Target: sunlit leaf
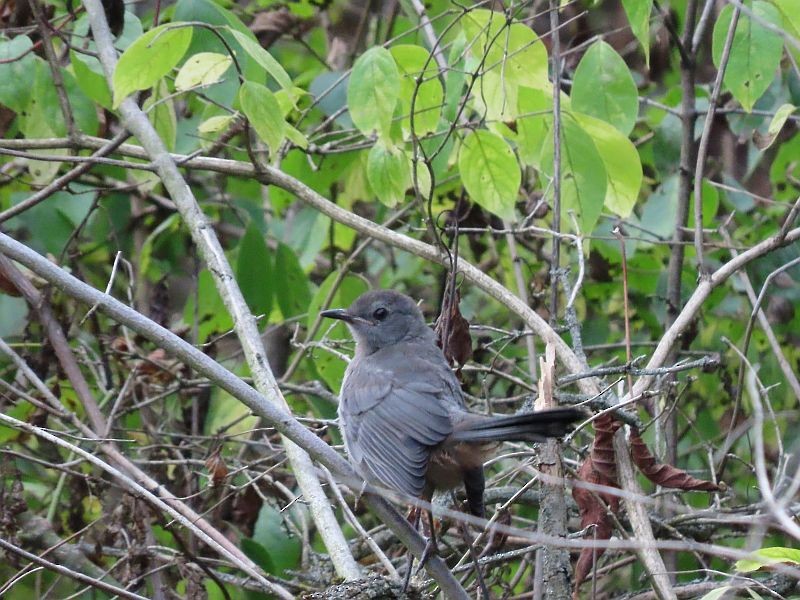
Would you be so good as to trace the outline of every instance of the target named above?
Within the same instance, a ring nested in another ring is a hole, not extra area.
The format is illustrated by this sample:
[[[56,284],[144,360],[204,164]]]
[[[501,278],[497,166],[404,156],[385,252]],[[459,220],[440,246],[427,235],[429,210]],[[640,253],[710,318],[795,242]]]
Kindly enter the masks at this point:
[[[482,9],[468,11],[462,18],[461,22],[468,46],[474,56],[484,58],[483,69],[495,71],[516,84],[542,88],[548,86],[548,58],[546,48],[533,30],[523,23],[508,23],[503,13]]]
[[[411,175],[409,162],[407,157],[400,149],[378,142],[370,150],[367,163],[367,177],[372,188],[380,201],[388,206],[393,207],[404,199],[406,189],[411,186]]]
[[[179,91],[184,91],[195,87],[206,86],[217,82],[232,63],[231,57],[217,53],[209,52],[202,52],[194,55],[187,59],[179,71],[175,81],[175,88]]]
[[[617,129],[605,121],[577,113],[572,113],[584,131],[590,135],[605,168],[607,179],[606,193],[604,203],[605,207],[623,218],[629,216],[638,198],[643,178],[642,166],[638,151],[632,142]]]
[[[635,36],[642,46],[647,66],[649,67],[650,63],[650,17],[652,10],[653,0],[622,0],[622,4],[626,14],[632,31]]]
[[[389,49],[401,74],[401,83],[399,101],[400,111],[403,116],[402,125],[405,132],[411,132],[411,108],[413,102],[413,129],[415,134],[419,136],[435,131],[437,127],[444,97],[443,87],[438,78],[438,65],[427,49],[414,45],[396,45]]]
[[[358,129],[368,135],[376,131],[382,136],[388,137],[392,118],[400,93],[400,74],[391,53],[382,47],[373,47],[361,55],[354,65],[349,81],[347,93],[347,102],[351,118]]]
[[[735,564],[735,569],[739,572],[749,572],[757,570],[765,566],[776,564],[791,564],[795,565],[800,564],[800,550],[786,547],[767,547],[754,551],[751,559],[740,559]]]
[[[509,145],[500,136],[485,130],[471,132],[464,140],[459,155],[458,164],[463,183],[472,200],[491,212],[505,219],[514,219],[514,208],[518,195],[521,182],[521,171],[515,155]]]
[[[636,121],[639,103],[637,89],[630,71],[624,61],[610,45],[600,39],[592,45],[583,56],[574,74],[571,96],[573,110],[607,121],[627,136],[632,131]]]
[[[286,123],[281,110],[272,92],[264,86],[251,81],[247,81],[240,87],[239,98],[242,110],[260,138],[267,143],[272,153],[276,154],[285,137],[285,131]]]
[[[284,89],[291,94],[293,90],[293,85],[291,79],[285,70],[275,58],[255,40],[243,32],[231,28],[231,33],[247,54],[251,57]]]
[[[114,107],[118,107],[122,101],[131,93],[152,87],[162,77],[171,71],[183,57],[191,42],[192,36],[192,28],[166,24],[150,30],[128,47],[118,61],[113,77]]]

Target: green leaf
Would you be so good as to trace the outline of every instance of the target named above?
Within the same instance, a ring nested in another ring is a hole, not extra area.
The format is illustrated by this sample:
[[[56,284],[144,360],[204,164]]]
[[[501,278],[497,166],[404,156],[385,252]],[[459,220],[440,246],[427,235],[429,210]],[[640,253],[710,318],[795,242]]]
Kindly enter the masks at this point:
[[[267,143],[273,155],[276,155],[285,137],[286,123],[279,105],[272,92],[264,86],[251,81],[246,81],[241,87],[239,93],[239,100],[244,113],[260,138]]]
[[[464,140],[458,158],[459,171],[465,188],[473,200],[487,210],[505,219],[514,219],[514,208],[518,195],[521,182],[521,171],[514,153],[504,139],[497,135],[485,130],[471,132]]]
[[[106,109],[112,110],[112,96],[98,60],[93,57],[83,57],[73,50],[70,50],[70,59],[77,84],[86,96]]]
[[[628,19],[632,32],[640,43],[642,47],[648,68],[650,63],[650,17],[652,10],[653,0],[622,0],[622,4]]]
[[[617,129],[605,121],[577,113],[573,113],[579,125],[590,135],[606,171],[607,183],[604,206],[624,219],[630,215],[637,200],[643,179],[643,170],[639,154],[633,143]]]
[[[728,594],[731,590],[735,589],[731,586],[724,586],[712,590],[697,600],[720,600]]]
[[[238,253],[236,267],[236,278],[243,295],[252,313],[257,316],[262,315],[269,316],[272,309],[273,291],[272,286],[273,282],[271,254],[258,227],[251,221],[248,225],[238,247]],[[267,320],[263,318],[260,325],[266,325]]]
[[[780,12],[783,21],[784,31],[795,39],[793,40],[800,40],[800,3],[796,0],[774,0],[773,3]],[[793,54],[795,58],[800,58],[800,50],[788,40],[786,44],[787,49]]]
[[[513,23],[509,25],[504,14],[486,9],[469,10],[460,21],[472,55],[480,59],[485,56],[484,69],[494,71],[515,84],[544,89],[549,86],[547,50],[534,31],[524,23]]]
[[[225,129],[236,117],[236,114],[232,115],[220,115],[208,118],[198,126],[198,133],[217,133]]]
[[[703,227],[710,227],[715,221],[719,205],[719,191],[705,178],[702,183],[702,212],[703,216],[702,223]],[[694,191],[691,192],[688,219],[687,227],[694,228],[695,221],[694,216]]]
[[[739,17],[723,82],[725,86],[742,105],[748,113],[774,80],[782,56],[783,42],[781,38],[742,12]],[[733,5],[727,4],[722,10],[715,24],[712,41],[712,55],[715,66],[719,66],[724,45],[734,9]],[[760,20],[781,27],[782,23],[778,9],[766,2],[756,0],[752,5],[752,12]]]
[[[735,570],[741,573],[754,571],[766,566],[777,564],[800,564],[800,550],[784,547],[769,547],[762,548],[752,553],[752,558],[738,560],[735,564]]]
[[[175,27],[174,25],[166,24],[150,30],[128,47],[120,58],[113,75],[114,107],[118,107],[123,100],[133,92],[153,87],[159,79],[171,71],[183,57],[191,42],[192,27]]]
[[[438,68],[435,60],[426,49],[415,45],[394,45],[390,50],[401,75],[401,83],[399,100],[400,112],[403,116],[401,125],[406,133],[411,132],[411,108],[413,99],[414,135],[422,136],[437,129],[444,96],[443,88],[438,76]]]
[[[485,115],[485,119],[490,122],[505,122],[514,120],[517,116],[518,91],[519,87],[516,83],[505,77],[497,69],[485,73],[477,79],[473,88],[472,101],[477,112]]]
[[[291,79],[285,70],[277,60],[252,37],[252,33],[248,34],[244,32],[233,29],[230,30],[236,40],[247,54],[255,60],[279,85],[282,88],[293,98],[294,96],[294,87]]]
[[[161,80],[153,87],[153,92],[144,103],[143,108],[159,136],[169,151],[174,151],[177,137],[177,118],[174,103],[174,99],[170,96],[166,81]]]
[[[245,24],[234,14],[213,0],[178,0],[174,7],[173,21],[194,21],[206,23],[215,26],[214,31],[199,27],[195,29],[187,55],[192,55],[199,52],[214,52],[226,55],[234,54],[244,79],[263,84],[266,80],[265,70],[244,50],[232,31],[237,31],[254,40],[254,37]],[[228,77],[208,87],[203,94],[212,100],[224,106],[231,106],[235,101],[239,87],[238,77]],[[225,6],[232,6],[229,2]]]
[[[542,151],[547,143],[552,144],[551,124],[552,120],[552,93],[541,90],[523,86],[518,89],[518,115],[517,126],[518,130],[517,141],[518,150],[523,163],[539,168]]]
[[[654,240],[665,240],[670,239],[676,221],[678,198],[678,181],[676,175],[672,175],[663,181],[659,187],[648,197],[643,206],[641,215],[642,237],[650,238]]]
[[[293,143],[296,146],[303,149],[308,149],[308,140],[304,134],[298,130],[293,126],[287,123],[286,125],[285,132],[287,139]]]
[[[211,273],[206,269],[199,273],[197,283],[197,291],[190,294],[184,308],[183,319],[186,324],[192,327],[197,326],[197,343],[205,343],[211,335],[232,330],[233,322],[217,290]],[[218,427],[224,415],[217,418],[213,423],[214,427]],[[212,434],[216,431],[207,427],[206,432]],[[240,402],[236,401],[234,406],[245,406]],[[206,420],[207,426],[210,421],[208,416]]]
[[[610,123],[627,136],[633,129],[638,113],[638,96],[637,89],[630,71],[624,61],[609,44],[601,40],[592,45],[584,55],[575,71],[571,93],[572,105],[574,110],[597,118]]]
[[[319,348],[309,358],[317,372],[331,390],[338,392],[343,378],[346,365],[340,358]],[[352,275],[348,275],[343,278],[328,304],[329,308],[348,308],[356,298],[368,290],[369,286],[362,278]],[[339,272],[332,272],[322,283],[310,303],[307,319],[307,327],[311,328],[323,307],[323,303],[330,293],[334,283],[338,278]],[[327,319],[322,321],[321,326],[314,337],[315,340],[350,340],[351,336],[344,323],[340,321],[331,322]]]
[[[378,199],[387,206],[392,207],[404,200],[406,190],[411,184],[411,172],[408,158],[400,149],[378,142],[370,150],[367,162],[367,178]]]
[[[255,524],[252,539],[266,550],[270,558],[273,570],[267,571],[274,575],[283,576],[287,570],[298,568],[301,555],[301,541],[296,537],[289,534],[283,520],[282,513],[268,503],[263,503]]]
[[[28,104],[31,94],[30,75],[35,65],[37,58],[34,52],[30,51],[32,44],[31,40],[25,35],[19,35],[12,40],[0,42],[0,66],[0,103],[18,113],[22,112]]]
[[[204,422],[204,434],[211,436],[216,436],[223,432],[228,435],[240,435],[256,426],[259,417],[253,415],[249,408],[236,398],[220,388],[214,388]]]
[[[267,573],[275,573],[276,569],[269,552],[266,548],[251,538],[242,537],[241,540],[241,547],[244,553]]]
[[[760,135],[758,131],[754,135],[754,141],[759,150],[764,150],[771,146],[780,132],[789,116],[798,108],[792,104],[786,103],[779,107],[775,113],[769,124],[766,135]]]
[[[347,102],[351,118],[356,127],[364,134],[370,135],[376,130],[381,137],[388,137],[394,112],[400,93],[401,88],[399,71],[389,50],[376,46],[363,53],[356,61],[349,79],[347,94]]]
[[[561,170],[561,223],[572,224],[569,211],[574,212],[583,235],[588,235],[593,231],[605,200],[608,178],[603,161],[591,136],[580,126],[575,117],[568,113],[562,113]],[[553,143],[545,145],[542,156],[542,172],[552,178],[554,174],[553,167]]]
[[[275,295],[283,318],[287,319],[307,312],[311,298],[308,278],[302,269],[296,256],[292,249],[285,244],[280,243],[276,252],[275,267]]]
[[[461,101],[466,78],[464,70],[464,50],[466,41],[463,32],[452,42],[448,58],[448,64],[449,68],[445,77],[445,97],[444,118],[449,121],[455,121]]]
[[[175,90],[184,91],[197,87],[211,85],[219,80],[232,63],[232,57],[221,54],[210,52],[201,52],[189,57],[180,69],[175,80]]]

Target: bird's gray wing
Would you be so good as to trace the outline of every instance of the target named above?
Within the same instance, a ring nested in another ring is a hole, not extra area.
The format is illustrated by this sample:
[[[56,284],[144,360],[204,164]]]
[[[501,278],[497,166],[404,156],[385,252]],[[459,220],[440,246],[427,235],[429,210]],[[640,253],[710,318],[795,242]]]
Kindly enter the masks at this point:
[[[352,364],[342,389],[340,414],[350,459],[366,479],[373,478],[393,489],[414,496],[421,496],[425,483],[425,476],[432,447],[440,443],[452,433],[451,415],[454,399],[450,380],[427,361],[403,355],[401,360],[389,365],[380,356],[372,355]]]

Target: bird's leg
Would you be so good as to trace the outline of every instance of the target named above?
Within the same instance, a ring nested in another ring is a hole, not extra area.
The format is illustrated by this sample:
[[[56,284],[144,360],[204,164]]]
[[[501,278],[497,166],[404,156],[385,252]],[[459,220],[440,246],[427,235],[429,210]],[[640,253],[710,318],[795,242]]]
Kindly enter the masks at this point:
[[[412,572],[414,557],[412,553],[408,550],[407,561],[407,567],[402,590],[404,594],[409,587]],[[416,532],[419,527],[421,508],[415,505],[411,507],[411,509],[407,518],[412,525],[412,526]]]
[[[416,571],[418,574],[425,565],[430,556],[434,554],[438,554],[438,548],[432,511],[430,510],[426,510],[430,532]]]

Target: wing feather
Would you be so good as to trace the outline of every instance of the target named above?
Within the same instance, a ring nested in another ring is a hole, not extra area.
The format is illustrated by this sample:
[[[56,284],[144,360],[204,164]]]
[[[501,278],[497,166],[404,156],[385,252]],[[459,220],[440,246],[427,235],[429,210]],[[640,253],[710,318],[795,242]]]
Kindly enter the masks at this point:
[[[439,365],[433,365],[426,361],[412,359],[404,361],[401,368],[385,368],[378,356],[372,355],[351,362],[342,390],[339,410],[349,454],[360,473],[367,479],[376,479],[381,483],[400,492],[415,496],[421,495],[425,485],[425,476],[432,448],[438,445],[452,433],[451,413],[461,400],[460,389],[456,398],[449,377],[453,375],[445,365],[446,375],[441,374]]]

